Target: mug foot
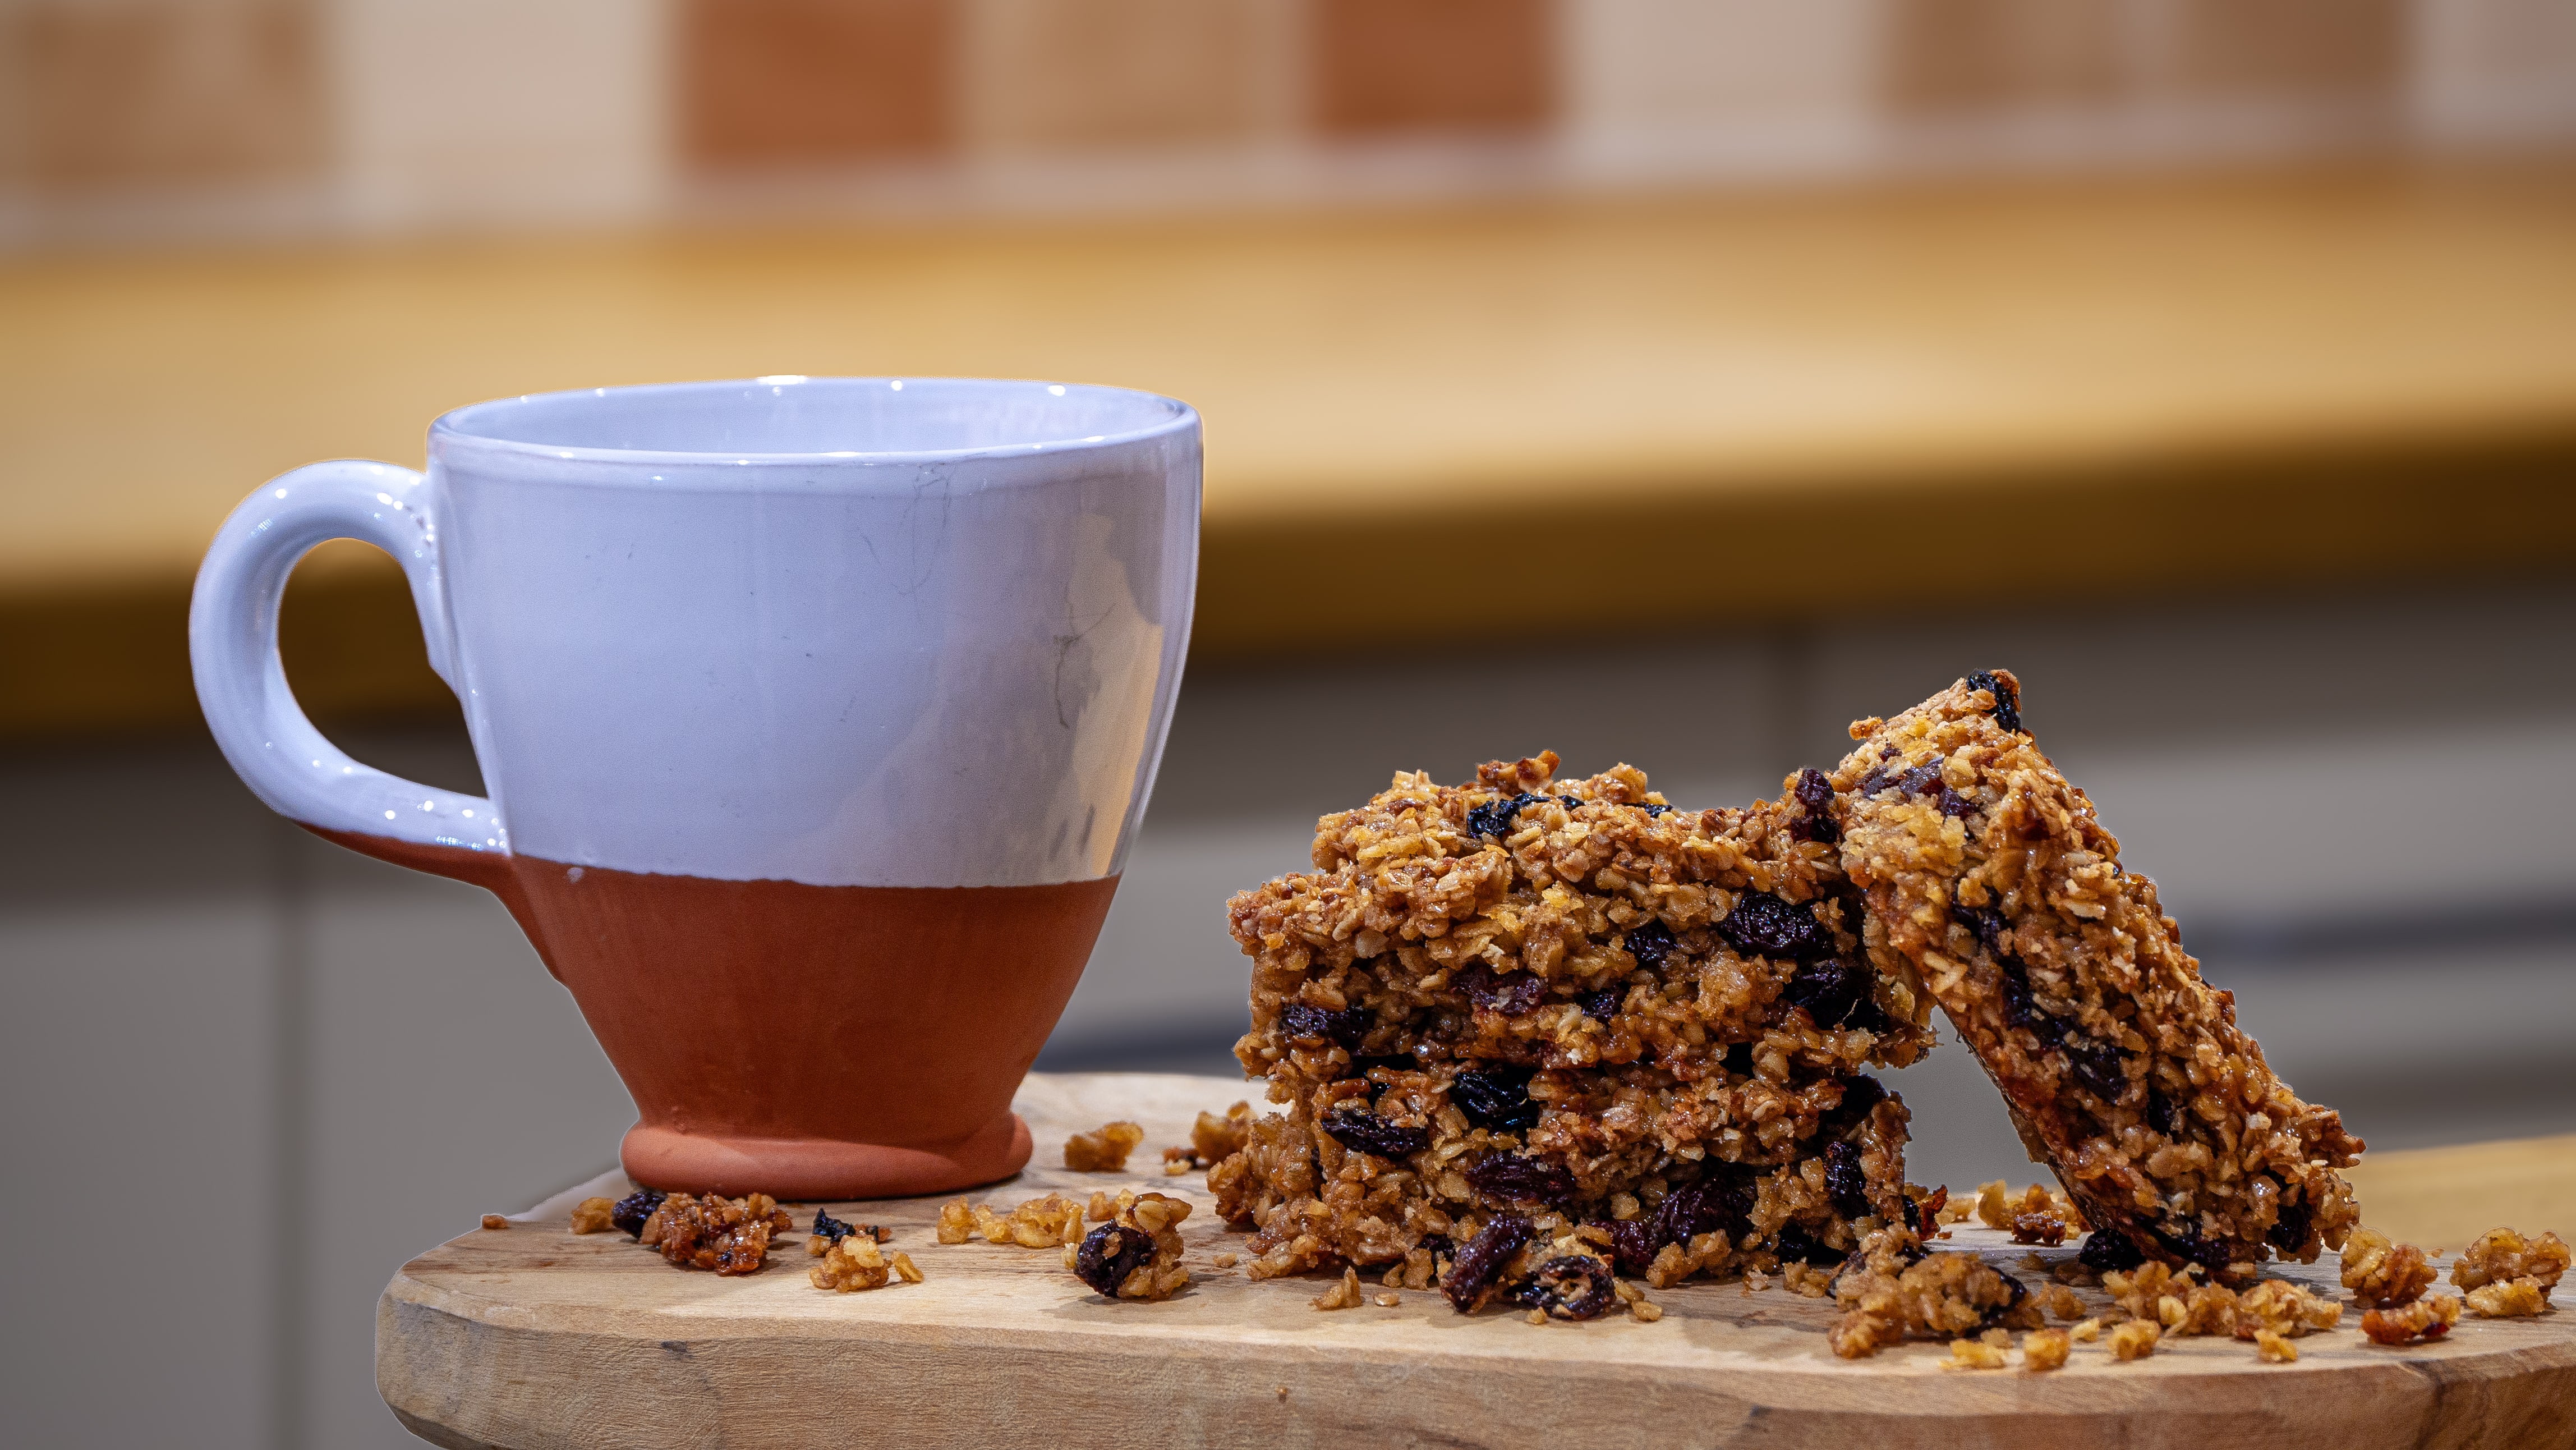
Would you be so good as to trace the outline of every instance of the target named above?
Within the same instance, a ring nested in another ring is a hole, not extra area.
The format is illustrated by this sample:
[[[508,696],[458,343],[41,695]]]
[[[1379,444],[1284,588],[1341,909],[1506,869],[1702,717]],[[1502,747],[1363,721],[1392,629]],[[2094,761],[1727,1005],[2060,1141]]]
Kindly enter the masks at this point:
[[[706,1136],[640,1123],[624,1136],[620,1158],[629,1177],[642,1186],[673,1191],[712,1192],[735,1197],[758,1191],[786,1201],[901,1198],[942,1193],[1003,1179],[1018,1171],[1032,1155],[1032,1139],[1026,1123],[1013,1112],[962,1141],[934,1149],[823,1140]]]

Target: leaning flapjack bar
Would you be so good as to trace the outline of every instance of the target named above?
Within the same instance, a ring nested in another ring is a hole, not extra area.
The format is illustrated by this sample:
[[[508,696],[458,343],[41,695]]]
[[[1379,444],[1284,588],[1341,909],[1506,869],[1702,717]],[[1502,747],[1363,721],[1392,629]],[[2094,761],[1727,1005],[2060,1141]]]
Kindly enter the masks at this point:
[[[2269,1068],[2258,1045],[2236,1025],[2233,995],[2207,986],[2150,881],[2126,870],[2091,801],[2065,779],[2023,726],[2018,680],[2001,671],[1970,676],[1896,718],[1855,723],[1856,748],[1831,775],[1844,869],[1866,896],[1867,938],[1877,970],[1915,980],[1938,1003],[1999,1087],[2035,1159],[2049,1163],[2097,1232],[2086,1259],[2106,1268],[2146,1255],[2244,1282],[2271,1252],[2305,1262],[2340,1244],[2358,1219],[2351,1189],[2337,1172],[2363,1149],[2332,1110],[2303,1103]]]

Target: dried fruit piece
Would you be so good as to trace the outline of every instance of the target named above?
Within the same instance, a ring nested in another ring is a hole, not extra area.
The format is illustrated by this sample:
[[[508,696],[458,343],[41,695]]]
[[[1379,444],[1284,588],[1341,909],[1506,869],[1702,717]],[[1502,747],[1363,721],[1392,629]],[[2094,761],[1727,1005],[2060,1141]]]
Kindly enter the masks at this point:
[[[2422,1250],[2414,1245],[2396,1243],[2386,1234],[2365,1226],[2352,1231],[2340,1253],[2341,1283],[2365,1307],[2392,1307],[2413,1301],[2436,1281],[2436,1271]]]
[[[1546,981],[1529,972],[1498,973],[1481,963],[1459,975],[1457,982],[1460,989],[1477,1008],[1510,1016],[1520,1016],[1537,1007],[1546,997]]]
[[[1527,1219],[1505,1213],[1492,1218],[1454,1256],[1446,1273],[1440,1279],[1439,1287],[1458,1313],[1469,1313],[1480,1307],[1497,1285],[1505,1268],[1536,1231]]]
[[[1523,792],[1516,795],[1472,808],[1468,814],[1468,829],[1474,835],[1498,840],[1511,834],[1520,812],[1528,806],[1539,803],[1543,798],[1533,793]]]
[[[1768,892],[1748,891],[1740,896],[1733,910],[1717,926],[1718,933],[1743,953],[1807,962],[1831,954],[1835,947],[1831,936],[1816,919],[1812,904],[1794,904]]]
[[[1134,1272],[1152,1261],[1154,1246],[1151,1236],[1133,1228],[1108,1222],[1092,1230],[1081,1243],[1076,1260],[1076,1276],[1103,1296],[1115,1298],[1120,1285]]]
[[[1068,1248],[1068,1265],[1085,1284],[1104,1296],[1120,1300],[1163,1300],[1187,1284],[1190,1275],[1180,1264],[1182,1246],[1177,1227],[1192,1211],[1189,1203],[1157,1193],[1120,1193],[1115,1218],[1081,1237],[1078,1248]]]
[[[1662,971],[1671,953],[1678,944],[1669,927],[1659,919],[1651,919],[1626,931],[1622,944],[1632,955],[1640,968],[1654,972]]]
[[[1831,806],[1834,794],[1830,781],[1823,771],[1810,767],[1799,770],[1791,791],[1802,812],[1793,832],[1799,839],[1822,843],[1832,843],[1838,839],[1839,831],[1831,813]]]
[[[1528,1095],[1528,1085],[1534,1073],[1528,1068],[1502,1065],[1458,1071],[1449,1091],[1449,1099],[1473,1124],[1495,1132],[1519,1132],[1536,1125],[1542,1106]]]
[[[608,1197],[585,1197],[570,1213],[569,1225],[574,1234],[589,1234],[605,1231],[614,1227],[614,1203]]]
[[[1145,1137],[1143,1127],[1131,1121],[1113,1121],[1090,1133],[1078,1133],[1069,1137],[1064,1147],[1064,1161],[1067,1169],[1080,1172],[1119,1172],[1124,1170],[1129,1156]]]
[[[1562,1163],[1550,1159],[1506,1153],[1492,1153],[1479,1161],[1464,1174],[1469,1185],[1487,1201],[1499,1204],[1559,1204],[1573,1196],[1575,1180]]]
[[[1602,1260],[1582,1253],[1554,1257],[1538,1265],[1527,1283],[1517,1293],[1514,1301],[1544,1311],[1548,1317],[1572,1321],[1588,1320],[1596,1316],[1614,1300],[1612,1267]]]
[[[1870,986],[1870,974],[1835,957],[1827,957],[1802,965],[1782,992],[1782,999],[1793,1006],[1806,1009],[1815,1028],[1824,1029],[1842,1026],[1854,1016]]]
[[[1868,1183],[1858,1144],[1847,1141],[1836,1141],[1827,1146],[1825,1164],[1825,1181],[1827,1193],[1838,1212],[1849,1218],[1858,1219],[1874,1211],[1868,1196]]]
[[[2008,673],[1979,671],[1967,676],[1965,682],[1969,689],[1988,691],[1993,697],[1992,715],[1997,723],[2008,732],[2020,733],[2023,727],[2018,711],[2017,684]]]
[[[1386,1121],[1364,1105],[1337,1109],[1322,1116],[1321,1125],[1330,1136],[1346,1148],[1400,1161],[1429,1147],[1430,1133],[1426,1126],[1398,1124]]]
[[[639,1189],[618,1200],[613,1206],[611,1220],[613,1226],[639,1238],[648,1219],[663,1203],[668,1196],[663,1190]]]
[[[2392,1309],[2373,1309],[2364,1314],[2360,1325],[2364,1334],[2376,1344],[2399,1346],[2443,1337],[2458,1319],[2463,1304],[2459,1298],[2447,1295],[2432,1295]]]
[[[1301,1002],[1285,1005],[1280,1012],[1280,1028],[1285,1036],[1318,1047],[1333,1043],[1355,1053],[1365,1038],[1369,1014],[1358,1008],[1328,1009]]]

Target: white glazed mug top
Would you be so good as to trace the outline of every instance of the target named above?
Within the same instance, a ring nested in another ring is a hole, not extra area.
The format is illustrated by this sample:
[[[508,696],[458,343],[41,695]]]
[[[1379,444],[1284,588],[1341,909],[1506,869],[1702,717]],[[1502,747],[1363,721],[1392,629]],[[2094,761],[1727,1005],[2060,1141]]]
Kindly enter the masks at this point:
[[[366,462],[314,465],[254,493],[228,521],[201,573],[191,632],[201,698],[231,763],[272,807],[307,824],[408,842],[630,871],[827,885],[1039,885],[1116,876],[1150,790],[1187,646],[1200,502],[1199,421],[1186,404],[1124,389],[987,380],[771,378],[538,395],[464,407],[432,425],[427,475]],[[491,798],[432,791],[359,766],[311,731],[274,660],[274,593],[304,548],[343,535],[386,546],[410,576],[433,663],[461,699]]]

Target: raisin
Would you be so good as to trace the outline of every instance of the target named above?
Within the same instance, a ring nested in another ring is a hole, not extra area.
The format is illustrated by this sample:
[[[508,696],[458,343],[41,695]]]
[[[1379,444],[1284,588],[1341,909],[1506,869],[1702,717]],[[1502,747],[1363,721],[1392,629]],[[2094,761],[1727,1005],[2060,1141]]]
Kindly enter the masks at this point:
[[[1459,986],[1477,1007],[1510,1016],[1526,1013],[1539,1004],[1545,996],[1546,982],[1536,975],[1524,972],[1496,973],[1487,965],[1480,963],[1459,977]]]
[[[1952,919],[1962,925],[1969,927],[1988,951],[1999,956],[2006,955],[2002,945],[2009,935],[2010,925],[1999,911],[1994,909],[1954,905],[1949,909]]]
[[[1440,1288],[1458,1313],[1471,1312],[1499,1277],[1506,1265],[1535,1232],[1532,1225],[1524,1218],[1507,1214],[1494,1217],[1471,1239],[1452,1256],[1450,1268],[1440,1281]]]
[[[1084,1283],[1107,1298],[1116,1299],[1119,1287],[1138,1269],[1150,1262],[1155,1252],[1154,1240],[1142,1231],[1110,1222],[1096,1227],[1084,1238],[1076,1254],[1075,1272]]]
[[[612,1209],[611,1221],[614,1226],[639,1239],[642,1228],[651,1215],[663,1202],[668,1195],[662,1190],[640,1189],[616,1202]]]
[[[1747,1041],[1728,1045],[1721,1059],[1723,1066],[1730,1072],[1743,1077],[1750,1077],[1755,1071],[1753,1045]]]
[[[1620,1221],[1603,1221],[1593,1225],[1608,1233],[1617,1267],[1631,1275],[1644,1275],[1663,1245],[1657,1236],[1655,1222],[1650,1216]]]
[[[1790,1005],[1806,1009],[1815,1027],[1823,1029],[1841,1025],[1851,1017],[1869,986],[1868,975],[1836,958],[1830,957],[1801,966],[1781,994]]]
[[[1849,1028],[1884,1035],[1894,1027],[1894,1020],[1872,997],[1864,995],[1843,1024]]]
[[[1848,1256],[1824,1245],[1800,1224],[1792,1222],[1781,1225],[1774,1239],[1774,1251],[1781,1263],[1794,1262],[1809,1264],[1841,1261]]]
[[[1520,811],[1544,798],[1525,792],[1515,796],[1471,809],[1468,816],[1468,827],[1471,834],[1499,839],[1509,835]]]
[[[1393,1072],[1415,1072],[1421,1070],[1422,1064],[1413,1056],[1397,1054],[1393,1055],[1362,1055],[1353,1057],[1353,1070],[1356,1075],[1363,1077],[1374,1071],[1383,1070]]]
[[[850,1223],[831,1218],[819,1207],[816,1211],[811,1231],[813,1235],[823,1237],[836,1244],[852,1233],[857,1226]],[[874,1237],[871,1229],[869,1236]]]
[[[2010,1024],[2030,1030],[2044,1042],[2058,1042],[2066,1035],[2066,1026],[2038,1005],[2026,968],[2017,959],[1998,953],[1995,958],[2001,974],[2005,1017]]]
[[[2133,1270],[2144,1262],[2145,1256],[2135,1243],[2118,1231],[2102,1228],[2090,1232],[2078,1250],[2078,1260],[2086,1267],[2098,1273]]]
[[[1328,1134],[1347,1149],[1374,1154],[1382,1158],[1402,1160],[1422,1151],[1429,1146],[1429,1129],[1391,1123],[1365,1107],[1341,1107],[1325,1113],[1320,1124]]]
[[[1828,1194],[1838,1212],[1848,1219],[1858,1219],[1873,1212],[1860,1147],[1849,1141],[1835,1141],[1827,1146],[1825,1176]]]
[[[1638,803],[1635,807],[1646,812],[1650,818],[1658,818],[1663,814],[1673,809],[1670,805],[1651,803]]]
[[[1369,1024],[1367,1012],[1358,1008],[1331,1010],[1300,1002],[1287,1004],[1280,1012],[1280,1030],[1286,1037],[1334,1043],[1349,1051],[1355,1051],[1365,1036]]]
[[[1655,1217],[1664,1243],[1680,1243],[1702,1233],[1724,1232],[1739,1240],[1748,1230],[1757,1195],[1749,1173],[1736,1165],[1713,1165],[1699,1179],[1672,1189],[1656,1207]]]
[[[2152,1083],[2148,1086],[2145,1114],[2147,1123],[2168,1138],[2179,1140],[2184,1124],[2181,1106]]]
[[[1996,722],[2009,732],[2020,733],[2024,729],[2018,711],[2017,694],[1991,673],[1981,671],[1966,677],[1968,689],[1991,691],[1995,702],[1991,713]]]
[[[1575,1321],[1593,1319],[1614,1300],[1610,1266],[1588,1255],[1565,1255],[1545,1261],[1534,1270],[1532,1279],[1513,1296],[1516,1303],[1541,1310],[1552,1318]]]
[[[1562,1163],[1546,1159],[1499,1152],[1488,1155],[1466,1171],[1465,1177],[1472,1188],[1487,1201],[1498,1203],[1523,1203],[1560,1204],[1574,1196],[1577,1188],[1572,1174]]]
[[[1792,834],[1801,839],[1830,844],[1839,838],[1839,829],[1830,812],[1834,793],[1829,780],[1823,771],[1808,766],[1799,772],[1793,794],[1803,813],[1793,827]]]
[[[1943,766],[1941,761],[1935,759],[1897,776],[1892,783],[1906,795],[1932,794],[1941,784]]]
[[[1640,967],[1650,971],[1661,971],[1678,942],[1668,927],[1660,919],[1648,921],[1627,931],[1623,943]]]
[[[2028,1298],[2028,1291],[2022,1281],[2012,1274],[1996,1270],[2008,1293],[2007,1301],[2003,1305],[1990,1307],[1984,1311],[1980,1329],[1999,1328],[2008,1314],[2023,1303]]]
[[[1811,904],[1794,904],[1767,892],[1746,892],[1716,930],[1741,952],[1804,961],[1832,954],[1835,944],[1824,926],[1816,920]]]
[[[1580,798],[1569,796],[1560,796],[1556,798],[1558,802],[1569,810],[1580,807],[1583,803]]]
[[[2151,1230],[2153,1236],[2163,1248],[2185,1261],[2198,1264],[2212,1271],[2223,1270],[2235,1256],[2232,1246],[2223,1241],[2211,1241],[2203,1238],[2197,1218],[2185,1220],[2177,1230]]]
[[[1943,816],[1963,819],[1975,813],[1979,808],[1974,800],[1957,792],[1944,785],[1939,792],[1938,809]]]
[[[1455,1245],[1446,1235],[1438,1233],[1426,1233],[1413,1247],[1435,1256],[1455,1256]]]
[[[1582,1011],[1590,1018],[1606,1023],[1616,1016],[1624,1001],[1624,993],[1614,988],[1587,994],[1578,999]]]
[[[2075,1079],[2107,1104],[2118,1102],[2128,1089],[2124,1055],[2114,1046],[2082,1037],[2070,1036],[2060,1045]]]
[[[1827,1138],[1843,1138],[1861,1125],[1876,1106],[1889,1096],[1882,1084],[1869,1074],[1855,1074],[1845,1082],[1842,1099],[1821,1117],[1820,1133]]]
[[[2276,1221],[2267,1232],[2266,1239],[2286,1255],[2296,1255],[2305,1247],[2312,1225],[2312,1211],[2307,1205],[2284,1200],[2278,1204]]]
[[[1472,1123],[1492,1131],[1520,1131],[1536,1125],[1542,1106],[1528,1096],[1527,1086],[1533,1073],[1528,1069],[1504,1066],[1460,1071],[1450,1090],[1450,1099]]]

